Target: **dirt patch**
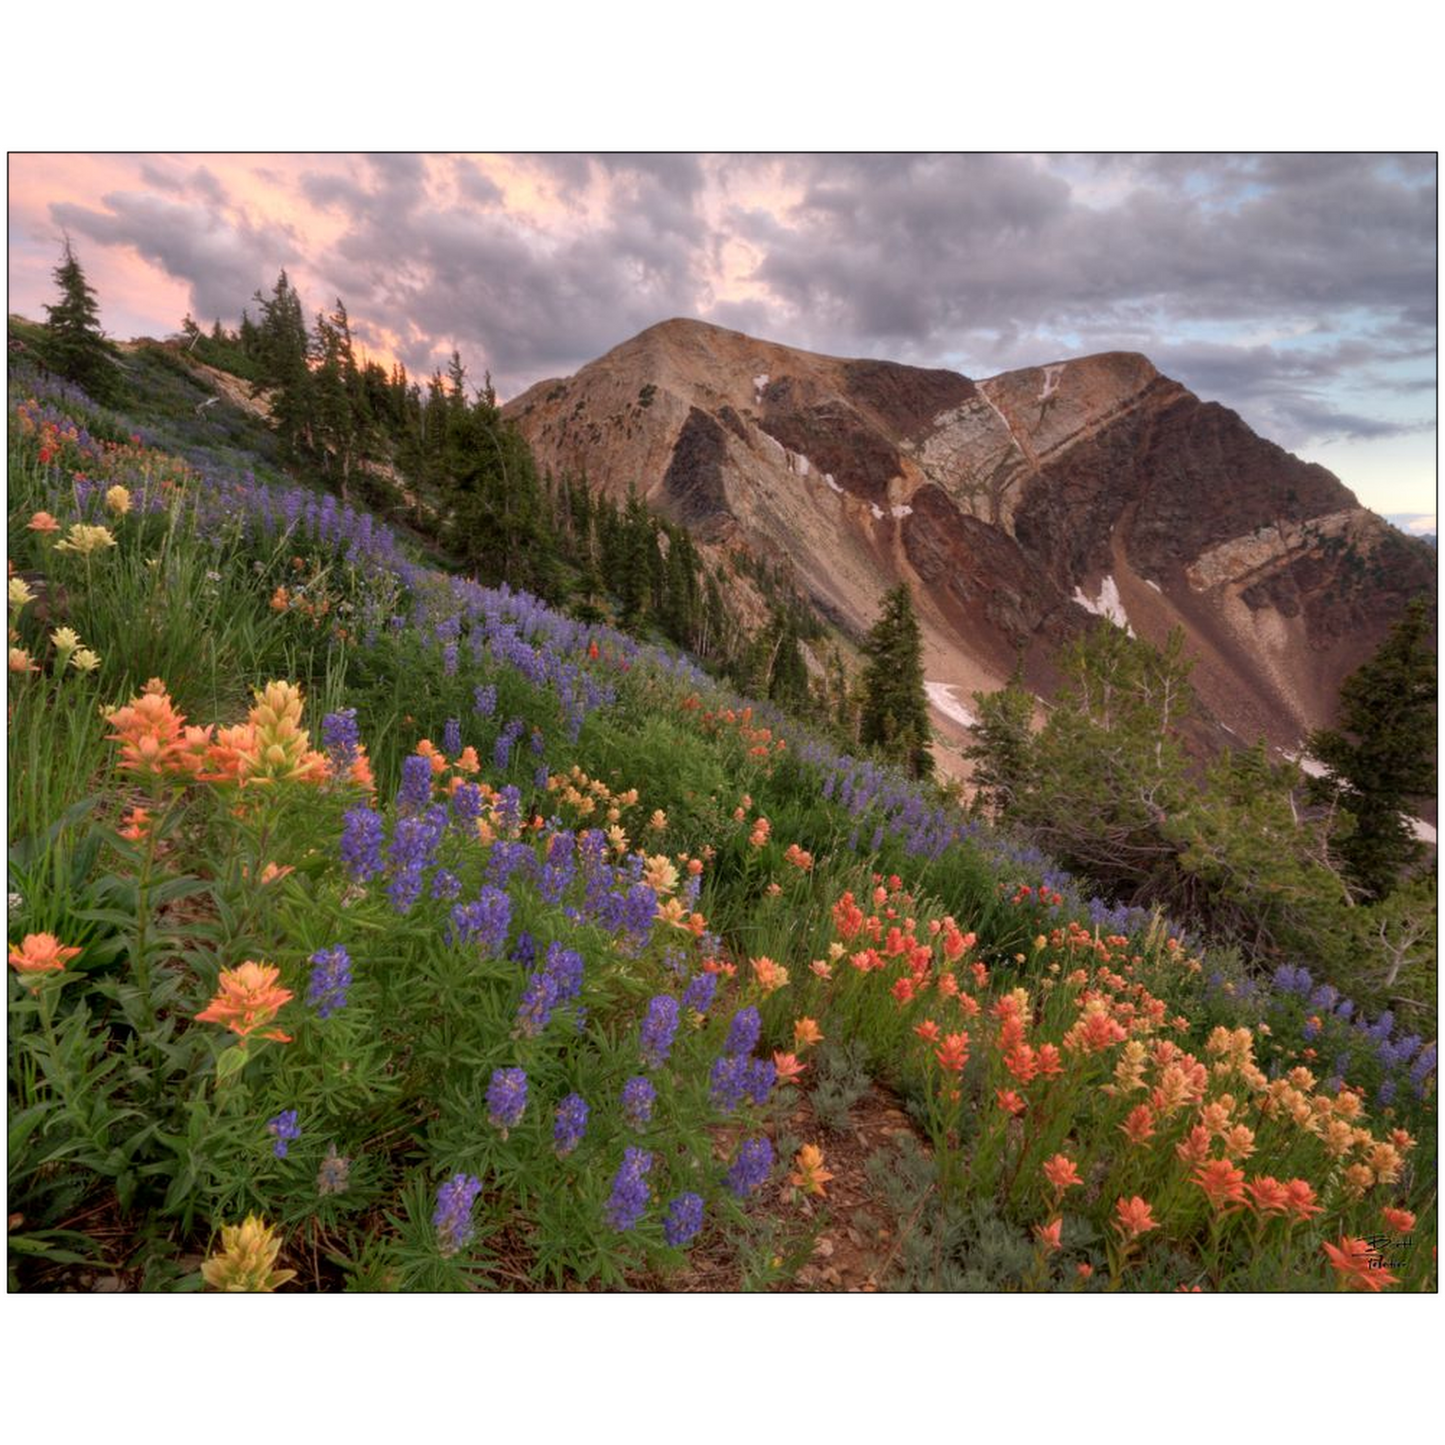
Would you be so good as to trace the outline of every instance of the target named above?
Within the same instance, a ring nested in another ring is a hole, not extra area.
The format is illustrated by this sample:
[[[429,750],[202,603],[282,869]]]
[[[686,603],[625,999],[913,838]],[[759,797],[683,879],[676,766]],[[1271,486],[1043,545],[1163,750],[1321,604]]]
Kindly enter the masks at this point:
[[[874,1083],[850,1108],[847,1126],[838,1134],[822,1127],[806,1094],[801,1095],[781,1126],[788,1135],[823,1149],[825,1169],[832,1174],[823,1197],[807,1195],[785,1182],[771,1187],[753,1205],[755,1215],[769,1217],[777,1224],[780,1238],[803,1249],[813,1240],[802,1264],[773,1288],[781,1292],[874,1292],[885,1287],[893,1275],[900,1225],[868,1176],[868,1161],[876,1154],[891,1152],[897,1140],[906,1136],[923,1142],[896,1096]],[[679,1292],[737,1292],[744,1287],[744,1267],[727,1239],[714,1234],[691,1252],[689,1270],[664,1282],[640,1283],[640,1287]],[[780,1268],[785,1264],[781,1252],[772,1262]]]

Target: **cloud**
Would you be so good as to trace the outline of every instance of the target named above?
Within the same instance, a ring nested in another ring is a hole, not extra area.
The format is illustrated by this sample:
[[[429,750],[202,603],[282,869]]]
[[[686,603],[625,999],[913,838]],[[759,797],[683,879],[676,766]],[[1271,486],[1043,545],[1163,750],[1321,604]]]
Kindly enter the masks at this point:
[[[362,338],[424,373],[454,345],[507,396],[542,376],[569,372],[651,324],[687,314],[816,351],[952,366],[976,376],[1110,348],[1139,350],[1204,397],[1223,401],[1282,444],[1402,436],[1431,425],[1418,415],[1434,382],[1436,168],[1433,155],[686,155],[613,153],[491,157],[400,155],[252,158],[116,157],[130,178],[95,199],[72,197],[51,207],[53,219],[107,246],[129,249],[190,287],[194,313],[233,320],[257,286],[268,287],[282,264],[301,278],[309,307],[343,296]]]
[[[114,191],[102,196],[103,210],[63,201],[49,207],[56,224],[108,246],[128,247],[169,275],[190,285],[191,309],[199,320],[235,316],[257,288],[273,280],[277,269],[297,256],[294,238],[278,225],[257,225],[226,206],[224,193],[215,177],[202,169],[172,184],[165,196],[143,191]],[[170,199],[195,192],[200,199]],[[172,329],[179,318],[173,318],[165,329]]]

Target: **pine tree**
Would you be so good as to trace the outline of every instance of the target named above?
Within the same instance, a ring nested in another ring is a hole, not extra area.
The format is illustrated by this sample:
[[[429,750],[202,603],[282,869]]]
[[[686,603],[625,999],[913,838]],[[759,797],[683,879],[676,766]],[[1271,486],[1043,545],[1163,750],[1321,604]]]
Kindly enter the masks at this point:
[[[885,595],[882,614],[862,646],[868,661],[863,680],[863,701],[860,718],[860,741],[866,746],[875,746],[904,767],[913,777],[931,777],[934,765],[928,746],[931,736],[924,683],[921,633],[906,584],[901,584]]]
[[[1318,780],[1313,791],[1336,802],[1354,821],[1354,830],[1337,844],[1337,852],[1348,875],[1366,900],[1383,899],[1422,860],[1424,849],[1412,835],[1407,819],[1411,800],[1429,796],[1435,789],[1437,663],[1428,642],[1429,612],[1425,599],[1415,599],[1371,660],[1352,673],[1340,687],[1338,727],[1311,733],[1307,751],[1331,770],[1329,777]]]
[[[61,293],[59,305],[45,307],[48,317],[46,347],[47,357],[54,370],[81,387],[97,401],[114,400],[119,390],[116,350],[105,338],[100,326],[96,292],[89,286],[67,236],[61,261],[52,273]]]
[[[1006,687],[994,693],[973,693],[979,720],[974,730],[974,742],[963,755],[973,762],[974,808],[979,811],[988,810],[996,817],[1006,816],[1025,788],[1029,777],[1034,698],[1023,685],[1021,669],[1017,669]]]

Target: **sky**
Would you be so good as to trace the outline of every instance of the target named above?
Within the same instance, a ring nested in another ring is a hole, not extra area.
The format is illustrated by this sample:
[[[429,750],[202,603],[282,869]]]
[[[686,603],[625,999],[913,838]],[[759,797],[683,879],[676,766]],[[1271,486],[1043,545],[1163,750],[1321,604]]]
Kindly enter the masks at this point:
[[[342,297],[364,348],[423,375],[458,348],[476,383],[488,369],[503,399],[544,378],[566,375],[654,322],[690,315],[807,350],[953,368],[974,377],[1112,349],[1137,350],[1202,397],[1229,405],[1260,433],[1336,473],[1368,506],[1418,531],[1435,530],[1437,166],[1434,154],[814,154],[11,154],[9,164],[9,309],[39,320],[55,292],[51,274],[67,232],[100,299],[103,325],[118,337],[175,333],[184,314],[234,325],[244,305],[285,267],[312,313]]]

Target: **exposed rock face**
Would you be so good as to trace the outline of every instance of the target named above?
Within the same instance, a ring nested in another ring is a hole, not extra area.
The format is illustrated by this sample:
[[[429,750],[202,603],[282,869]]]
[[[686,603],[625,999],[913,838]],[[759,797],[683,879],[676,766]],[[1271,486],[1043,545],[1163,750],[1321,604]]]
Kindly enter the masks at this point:
[[[1159,643],[1178,624],[1186,629],[1201,701],[1235,734],[1293,747],[1306,729],[1329,723],[1339,681],[1372,653],[1410,596],[1435,590],[1434,552],[1363,509],[1339,479],[1255,435],[1233,411],[1200,400],[1138,355],[1113,352],[974,381],[949,371],[817,356],[697,322],[671,321],[649,329],[563,381],[542,382],[506,406],[547,468],[582,476],[619,499],[635,484],[653,505],[693,527],[703,542],[788,559],[823,611],[860,635],[875,620],[881,595],[902,578],[913,588],[924,629],[930,679],[953,686],[955,698],[1002,684],[1022,652],[1032,686],[1048,691],[1055,648],[1102,614]],[[934,721],[956,737],[959,724],[940,713]]]

